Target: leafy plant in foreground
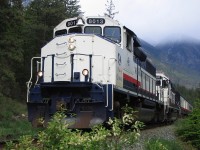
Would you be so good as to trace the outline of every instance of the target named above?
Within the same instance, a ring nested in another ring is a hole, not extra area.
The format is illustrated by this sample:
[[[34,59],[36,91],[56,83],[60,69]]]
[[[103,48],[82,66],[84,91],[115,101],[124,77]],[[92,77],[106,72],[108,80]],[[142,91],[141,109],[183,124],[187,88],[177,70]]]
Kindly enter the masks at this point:
[[[195,104],[195,106],[191,114],[185,119],[181,120],[177,126],[177,131],[176,131],[178,135],[179,135],[182,140],[189,142],[195,147],[199,149],[200,149],[200,100],[197,100]]]
[[[135,123],[132,112],[132,108],[130,112],[125,111],[124,116],[127,116],[122,120],[116,118],[112,119],[109,119],[108,123],[110,126],[110,130],[101,125],[94,126],[90,132],[83,132],[80,130],[76,130],[68,129],[69,125],[65,119],[66,117],[64,113],[56,113],[53,117],[44,131],[39,132],[38,136],[38,140],[34,142],[33,137],[30,138],[30,135],[24,136],[21,138],[18,144],[8,143],[8,148],[17,149],[38,149],[36,150],[44,149],[42,150],[51,149],[60,149],[79,150],[77,149],[85,150],[94,149],[99,150],[104,149],[119,150],[126,146],[130,148],[140,135],[140,129],[143,125],[142,123],[137,121]],[[131,128],[125,131],[125,126],[131,125]]]
[[[180,145],[174,141],[162,139],[151,139],[147,142],[146,142],[145,146],[147,150],[180,150],[182,149]]]

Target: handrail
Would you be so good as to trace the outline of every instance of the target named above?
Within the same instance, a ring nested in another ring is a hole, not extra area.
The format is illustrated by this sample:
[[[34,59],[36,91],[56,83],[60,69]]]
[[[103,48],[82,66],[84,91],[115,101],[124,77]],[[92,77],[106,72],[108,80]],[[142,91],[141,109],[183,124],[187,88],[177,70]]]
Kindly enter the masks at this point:
[[[57,66],[62,66],[67,65],[65,61],[64,63],[60,64],[62,63],[56,63]]]
[[[106,84],[106,106],[104,107],[108,107],[108,84]]]
[[[31,60],[31,75],[29,80],[28,83],[30,83],[32,79],[33,69],[33,60],[36,59],[41,59],[41,57],[33,57]]]
[[[58,54],[60,53],[56,53],[57,56],[66,54],[66,52],[64,52],[62,53]]]
[[[43,62],[42,63],[43,67],[42,65],[42,71],[44,71],[44,59],[48,57],[49,56],[53,56],[51,55],[47,55],[47,57],[32,57],[31,60],[31,73],[30,78],[28,82],[26,82],[27,86],[27,103],[28,101],[28,96],[30,88],[32,85],[33,71],[33,61],[36,59],[42,59]],[[36,64],[37,62],[37,72],[38,70],[38,64],[42,62],[37,61]],[[36,82],[37,84],[37,80],[38,80],[37,78]]]
[[[57,46],[63,45],[68,43],[66,42],[62,42],[64,43],[56,43]]]
[[[26,82],[27,86],[27,102],[29,101],[29,97],[28,99],[29,95],[30,87],[32,86],[32,82],[31,82],[33,75],[33,60],[36,59],[41,59],[41,57],[33,57],[31,60],[31,74],[30,78],[28,82]]]

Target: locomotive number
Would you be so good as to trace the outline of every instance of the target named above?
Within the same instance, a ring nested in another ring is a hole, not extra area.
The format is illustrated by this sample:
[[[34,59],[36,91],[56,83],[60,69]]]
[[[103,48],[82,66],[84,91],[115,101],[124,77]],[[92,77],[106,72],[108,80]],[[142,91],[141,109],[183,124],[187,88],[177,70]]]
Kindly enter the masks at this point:
[[[66,24],[67,27],[76,26],[77,22],[77,20],[70,20],[72,21],[67,21]]]
[[[101,18],[88,18],[87,21],[88,24],[104,24],[105,23],[105,19]]]

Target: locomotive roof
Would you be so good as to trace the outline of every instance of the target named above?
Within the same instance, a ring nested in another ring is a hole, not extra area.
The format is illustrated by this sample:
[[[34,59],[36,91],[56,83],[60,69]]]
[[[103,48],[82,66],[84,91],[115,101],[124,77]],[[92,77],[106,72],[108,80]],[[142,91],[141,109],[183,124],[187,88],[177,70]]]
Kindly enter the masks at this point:
[[[170,79],[162,72],[156,72],[156,76],[159,76],[164,78],[168,80]]]
[[[66,24],[70,21],[75,21],[77,23],[76,21],[79,19],[82,19],[84,23],[84,25],[102,25],[117,26],[122,26],[122,24],[118,22],[118,21],[111,18],[107,16],[77,16],[79,17],[68,18],[64,20],[55,27],[54,30],[58,30],[60,29],[67,28]],[[67,26],[69,27],[70,27],[72,26]],[[76,25],[75,23],[74,26]],[[74,22],[70,22],[72,23]]]
[[[54,28],[54,32],[58,30],[69,28],[75,26],[76,26],[76,24],[78,20],[78,19],[82,19],[84,23],[85,27],[86,25],[89,26],[118,26],[126,30],[134,37],[134,42],[136,43],[134,43],[136,47],[140,47],[141,46],[140,42],[141,43],[139,39],[135,33],[131,30],[122,24],[118,21],[111,18],[107,16],[80,16],[76,17],[70,18],[64,20],[60,23]],[[69,24],[69,25],[66,24],[70,23]],[[70,25],[71,22],[71,27]]]

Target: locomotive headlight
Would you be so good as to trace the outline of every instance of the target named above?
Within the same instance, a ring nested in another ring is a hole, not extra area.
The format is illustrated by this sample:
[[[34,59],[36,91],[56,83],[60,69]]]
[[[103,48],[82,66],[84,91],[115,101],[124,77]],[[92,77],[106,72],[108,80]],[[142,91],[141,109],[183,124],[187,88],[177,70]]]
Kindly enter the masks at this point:
[[[68,40],[69,43],[74,43],[75,41],[76,40],[72,37],[71,36]]]
[[[83,69],[82,73],[84,76],[88,76],[89,72],[87,69]]]
[[[37,75],[40,77],[44,76],[43,75],[43,72],[41,71],[39,71]]]
[[[71,44],[69,44],[68,48],[71,52],[72,51],[77,47],[75,45]]]

